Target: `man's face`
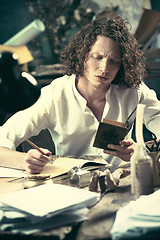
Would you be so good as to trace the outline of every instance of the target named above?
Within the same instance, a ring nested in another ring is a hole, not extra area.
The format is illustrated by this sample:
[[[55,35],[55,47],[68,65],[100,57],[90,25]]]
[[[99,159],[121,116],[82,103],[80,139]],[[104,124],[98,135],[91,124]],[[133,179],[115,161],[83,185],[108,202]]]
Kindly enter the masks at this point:
[[[121,63],[121,59],[120,50],[116,42],[111,39],[107,37],[102,36],[98,36],[96,41],[92,47],[84,63],[84,72],[83,76],[86,80],[90,82],[90,83],[93,87],[98,88],[108,89],[110,84],[114,79],[116,75],[119,70]]]

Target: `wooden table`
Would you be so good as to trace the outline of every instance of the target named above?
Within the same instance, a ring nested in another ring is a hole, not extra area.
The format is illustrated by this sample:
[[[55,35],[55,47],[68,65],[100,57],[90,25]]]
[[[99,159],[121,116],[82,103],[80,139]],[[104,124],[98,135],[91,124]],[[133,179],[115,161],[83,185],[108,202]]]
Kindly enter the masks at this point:
[[[0,232],[0,239],[10,240],[14,239],[24,239],[22,240],[29,239],[29,240],[36,239],[50,239],[81,240],[96,240],[111,239],[110,232],[112,226],[115,218],[116,212],[120,207],[128,203],[133,197],[131,194],[130,175],[125,178],[120,179],[120,183],[116,190],[112,191],[108,191],[102,198],[94,207],[90,208],[88,215],[90,219],[81,223],[70,226],[65,226],[57,229],[49,230],[51,231],[42,232],[30,235],[15,234],[8,232]],[[8,182],[8,179],[0,178],[0,193],[5,192],[13,191],[17,191],[23,189],[23,185],[22,181]],[[122,168],[126,168],[127,165],[123,165]]]

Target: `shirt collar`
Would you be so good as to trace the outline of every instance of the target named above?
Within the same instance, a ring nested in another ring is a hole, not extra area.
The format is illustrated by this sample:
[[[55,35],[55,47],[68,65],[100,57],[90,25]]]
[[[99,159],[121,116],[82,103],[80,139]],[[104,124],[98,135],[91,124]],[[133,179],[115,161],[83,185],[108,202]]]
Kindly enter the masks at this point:
[[[87,102],[85,98],[81,96],[81,95],[78,91],[76,87],[76,77],[77,76],[73,75],[73,92],[75,96],[81,104],[83,107],[83,109],[85,109],[87,104]],[[107,92],[106,91],[106,95],[105,98],[106,96],[106,101],[109,101],[111,92],[113,90],[111,90],[113,87],[113,85],[111,84]]]
[[[87,102],[85,98],[81,96],[81,95],[78,91],[76,87],[76,77],[74,74],[73,83],[73,92],[75,96],[78,100],[83,108],[84,110],[86,108]]]

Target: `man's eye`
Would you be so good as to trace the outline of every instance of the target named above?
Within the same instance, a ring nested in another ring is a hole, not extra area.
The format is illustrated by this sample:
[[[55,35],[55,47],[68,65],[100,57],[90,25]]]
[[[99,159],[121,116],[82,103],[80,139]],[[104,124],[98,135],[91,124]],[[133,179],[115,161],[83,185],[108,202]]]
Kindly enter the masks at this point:
[[[93,58],[97,60],[101,60],[102,58],[102,56],[96,55],[91,57],[93,57]]]
[[[110,59],[110,61],[109,59],[110,63],[116,64],[120,64],[120,61],[118,61],[114,59]]]
[[[113,63],[117,62],[113,59],[108,60],[112,63]]]

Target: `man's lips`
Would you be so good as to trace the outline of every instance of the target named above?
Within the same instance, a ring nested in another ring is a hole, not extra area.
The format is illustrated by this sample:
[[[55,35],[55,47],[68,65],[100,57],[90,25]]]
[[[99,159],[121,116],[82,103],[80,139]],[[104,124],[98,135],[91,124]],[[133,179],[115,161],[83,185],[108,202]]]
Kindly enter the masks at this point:
[[[108,80],[108,77],[107,76],[103,76],[100,75],[96,76],[96,77],[103,81],[104,80]]]

